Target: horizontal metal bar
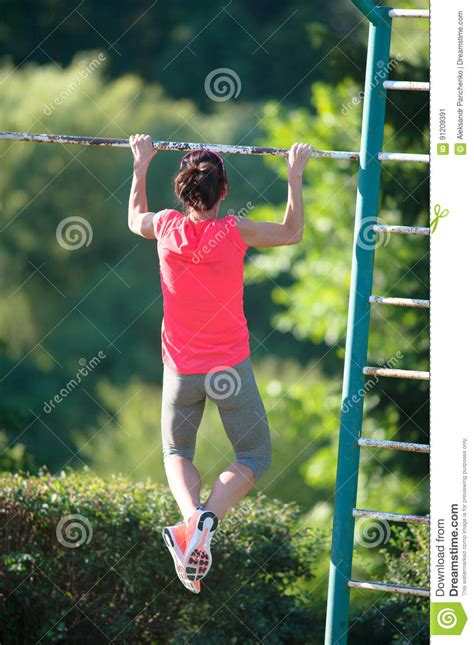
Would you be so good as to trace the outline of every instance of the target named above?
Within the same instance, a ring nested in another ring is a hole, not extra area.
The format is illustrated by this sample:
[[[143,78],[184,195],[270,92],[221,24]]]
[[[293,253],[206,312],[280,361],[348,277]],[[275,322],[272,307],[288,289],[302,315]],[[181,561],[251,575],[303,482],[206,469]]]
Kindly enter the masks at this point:
[[[429,525],[430,521],[429,516],[425,516],[409,514],[404,514],[370,510],[362,509],[353,509],[352,513],[353,517],[366,518],[391,521],[396,522],[401,522],[419,524]]]
[[[389,12],[389,16],[392,18],[430,18],[430,10],[410,9],[391,9]]]
[[[430,91],[430,83],[428,82],[409,81],[393,80],[387,80],[383,82],[384,88],[389,90],[412,91]]]
[[[378,591],[425,597],[429,598],[430,594],[429,589],[404,585],[399,585],[383,583],[358,580],[348,580],[348,586],[352,588],[362,589],[374,591]]]
[[[163,150],[179,151],[208,150],[224,154],[235,154],[269,156],[279,156],[284,157],[288,155],[289,149],[283,148],[233,145],[168,141],[154,140],[153,145],[156,149]],[[129,140],[124,138],[119,139],[111,138],[103,138],[67,135],[57,135],[33,133],[0,131],[0,140],[37,142],[35,143],[51,143],[106,147],[118,147],[125,148],[129,147]],[[429,155],[402,153],[379,153],[379,160],[384,161],[412,162],[429,163]],[[350,160],[357,161],[360,153],[353,151],[328,151],[315,149],[311,156],[315,158],[324,158],[340,160]]]
[[[421,299],[407,298],[390,297],[376,296],[373,295],[369,297],[369,302],[372,304],[381,304],[405,307],[428,308],[430,307],[430,301]]]
[[[389,233],[410,235],[421,236],[430,236],[430,227],[416,227],[402,226],[380,225],[374,225],[373,228],[374,231],[380,233]]]
[[[430,375],[428,371],[403,370],[399,369],[380,368],[367,366],[363,368],[363,374],[367,376],[377,376],[393,378],[403,378],[415,380],[430,380]]]
[[[187,151],[200,150],[207,150],[227,154],[265,155],[270,156],[287,156],[289,151],[283,148],[214,144],[166,141],[154,140],[152,145],[159,150]],[[125,138],[118,139],[63,135],[59,135],[13,132],[0,132],[0,140],[25,141],[44,143],[74,144],[76,145],[110,147],[129,147],[129,140]],[[312,157],[319,158],[359,160],[359,152],[314,150]]]
[[[421,444],[409,442],[404,442],[385,440],[380,440],[365,438],[359,438],[358,442],[359,446],[370,448],[383,448],[393,450],[422,453],[430,453],[430,446],[427,444]]]
[[[379,160],[384,161],[402,162],[407,163],[411,162],[420,163],[430,163],[430,158],[429,154],[396,153],[386,152],[378,155]]]

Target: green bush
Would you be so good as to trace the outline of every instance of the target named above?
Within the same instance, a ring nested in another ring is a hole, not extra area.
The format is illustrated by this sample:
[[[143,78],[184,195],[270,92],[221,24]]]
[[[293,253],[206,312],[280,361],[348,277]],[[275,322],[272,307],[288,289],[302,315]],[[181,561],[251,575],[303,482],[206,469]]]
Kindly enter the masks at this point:
[[[374,641],[378,643],[397,644],[424,645],[429,642],[429,602],[427,598],[387,593],[389,594],[380,594],[379,601],[357,613],[351,634],[354,642]],[[429,588],[429,527],[413,525],[409,527],[391,526],[391,536],[387,546],[381,550],[385,563],[384,582],[425,588]]]
[[[305,588],[322,547],[321,536],[297,524],[298,513],[296,507],[260,496],[244,500],[220,525],[213,550],[214,565],[198,596],[188,593],[177,580],[171,558],[161,538],[161,527],[178,520],[175,504],[167,490],[150,483],[133,483],[119,476],[105,482],[85,471],[62,473],[57,477],[43,472],[38,478],[4,473],[0,480],[1,547],[0,574],[0,612],[3,617],[0,638],[1,643],[58,642],[105,643],[113,639],[115,643],[252,643],[265,639],[266,643],[310,642],[315,629]],[[75,514],[76,527],[63,519]]]

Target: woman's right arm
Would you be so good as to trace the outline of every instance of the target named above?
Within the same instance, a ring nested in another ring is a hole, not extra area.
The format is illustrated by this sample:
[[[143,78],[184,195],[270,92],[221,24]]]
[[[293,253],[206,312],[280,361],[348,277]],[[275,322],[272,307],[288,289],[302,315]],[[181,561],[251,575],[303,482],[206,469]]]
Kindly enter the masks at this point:
[[[309,144],[293,144],[290,150],[288,158],[288,200],[285,214],[282,223],[270,222],[257,222],[245,219],[239,220],[237,225],[242,238],[248,246],[259,247],[268,247],[290,245],[299,243],[303,237],[304,221],[304,216],[302,192],[302,178],[304,170],[313,150]]]
[[[128,213],[128,221],[129,229],[134,233],[140,236],[151,239],[155,238],[155,232],[157,228],[157,222],[159,215],[153,212],[149,212],[146,193],[146,177],[150,161],[157,152],[153,147],[151,137],[143,135],[132,135],[130,138],[130,144],[132,151],[134,161],[133,166],[133,174],[129,200]]]

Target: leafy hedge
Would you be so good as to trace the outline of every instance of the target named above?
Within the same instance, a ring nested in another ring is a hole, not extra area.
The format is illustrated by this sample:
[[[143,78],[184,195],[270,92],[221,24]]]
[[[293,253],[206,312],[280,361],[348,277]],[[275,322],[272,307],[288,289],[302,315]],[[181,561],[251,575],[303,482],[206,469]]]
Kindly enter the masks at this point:
[[[59,477],[46,473],[36,477],[7,474],[0,477],[0,612],[3,616],[0,637],[2,644],[44,642],[119,643],[253,643],[261,639],[268,643],[311,642],[315,627],[309,608],[309,599],[303,590],[323,546],[320,538],[310,530],[297,526],[297,508],[261,497],[245,500],[222,522],[213,548],[214,565],[199,595],[189,594],[177,580],[171,559],[161,537],[161,527],[178,520],[175,504],[167,491],[151,483],[133,483],[120,476],[105,482],[86,471],[62,473]]]
[[[390,644],[426,645],[429,641],[429,599],[424,597],[406,596],[395,594],[380,594],[377,603],[355,614],[351,632],[354,642],[361,643],[369,641]],[[430,547],[428,526],[408,526],[392,525],[391,530],[391,537],[386,547],[381,550],[385,566],[383,582],[429,588],[429,563]]]

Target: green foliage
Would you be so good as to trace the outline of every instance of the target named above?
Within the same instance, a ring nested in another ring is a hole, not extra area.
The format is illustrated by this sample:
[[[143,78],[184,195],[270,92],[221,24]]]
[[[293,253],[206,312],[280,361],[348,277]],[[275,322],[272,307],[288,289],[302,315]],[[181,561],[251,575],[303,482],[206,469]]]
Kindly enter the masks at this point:
[[[345,332],[347,303],[350,279],[354,209],[357,181],[357,166],[352,162],[335,162],[331,159],[309,164],[305,172],[305,207],[307,215],[303,244],[262,251],[254,260],[249,270],[249,278],[264,279],[269,275],[278,281],[272,296],[283,309],[274,319],[276,328],[286,331],[290,330],[299,338],[334,346]],[[316,83],[313,87],[312,107],[316,116],[305,107],[289,112],[275,104],[269,104],[264,113],[264,122],[269,134],[264,143],[271,146],[277,141],[285,148],[295,140],[312,141],[317,148],[332,150],[358,150],[362,100],[346,112],[347,104],[361,89],[348,79],[334,87]],[[421,292],[426,267],[426,247],[408,244],[407,240],[393,235],[388,249],[386,241],[377,254],[375,288],[382,293],[392,290],[394,284],[400,289],[406,288],[404,295]],[[408,353],[412,347],[412,337],[420,328],[419,317],[408,311],[393,319],[403,328],[389,336],[383,324],[389,313],[379,312],[378,324],[373,324],[376,347],[383,347],[382,356],[388,359],[398,350]],[[393,186],[389,186],[383,193],[381,219],[389,224],[406,224],[409,214],[411,224],[427,225],[427,203],[408,204],[404,214],[392,195]],[[251,216],[261,220],[270,218],[270,207],[254,209]],[[422,183],[427,170],[410,170],[414,182]],[[410,275],[410,266],[420,260],[420,252],[425,262],[418,270],[420,279],[414,274]],[[412,140],[410,145],[398,144],[406,151],[420,149]],[[270,159],[266,163],[282,171],[281,161]],[[282,274],[290,276],[283,288],[278,283]],[[427,341],[422,340],[421,350],[426,351]],[[402,180],[405,171],[401,168]]]
[[[0,406],[0,472],[5,471],[13,472],[19,470],[32,470],[35,464],[33,455],[29,453],[24,443],[20,442],[22,428],[25,421],[25,415],[4,401]],[[10,432],[15,435],[15,440],[10,440]]]
[[[356,613],[354,626],[351,632],[355,642],[362,642],[368,639],[372,641],[389,644],[425,645],[429,640],[429,600],[425,598],[405,596],[394,594],[384,594],[376,604]],[[385,566],[384,582],[425,588],[429,588],[429,531],[427,527],[415,525],[411,528],[396,526],[392,527],[390,540],[387,547],[381,550]]]
[[[403,63],[407,65],[410,71],[416,75],[410,74],[404,77],[415,80],[426,81],[428,76],[420,74],[422,68],[429,68],[429,21],[422,19],[412,19],[410,20],[405,20],[403,24],[399,24],[394,20],[392,26],[392,43],[391,50],[393,58],[394,52],[401,54]],[[428,3],[424,0],[406,0],[403,5],[403,8],[410,9],[424,9],[428,8]],[[393,6],[392,3],[384,2],[385,6]]]
[[[334,47],[333,41],[337,36],[339,45],[331,57],[346,65],[353,43],[345,42],[343,37],[357,25],[357,13],[347,0],[334,0],[330,3],[287,0],[269,1],[236,0],[220,7],[210,0],[192,4],[186,3],[102,2],[91,0],[72,11],[57,0],[35,0],[27,12],[17,11],[13,3],[5,3],[3,28],[0,34],[0,57],[10,56],[15,65],[22,63],[27,53],[29,60],[44,64],[52,60],[66,67],[77,52],[101,48],[107,57],[110,77],[115,78],[131,73],[138,74],[149,82],[158,82],[165,87],[168,95],[179,98],[190,97],[204,110],[215,107],[204,91],[204,82],[209,72],[220,67],[230,68],[236,72],[241,80],[240,100],[258,101],[285,96],[287,101],[295,105],[307,102],[312,80],[334,72],[334,59],[314,69],[315,63]],[[310,27],[318,28],[324,33],[322,46],[311,46]],[[365,46],[365,34],[361,24],[352,40]],[[312,72],[295,84],[295,74],[299,77],[312,68]],[[32,50],[30,38],[43,45]]]
[[[214,643],[230,642],[251,643],[264,638],[268,643],[309,642],[313,625],[307,595],[298,585],[310,576],[311,570],[321,553],[322,537],[307,528],[297,527],[297,507],[273,501],[261,495],[253,500],[246,500],[227,516],[218,532],[213,550],[214,564],[199,596],[191,595],[177,580],[171,558],[161,538],[161,527],[179,520],[169,492],[148,482],[136,484],[118,476],[106,482],[84,472],[32,477],[5,475],[1,481],[0,511],[4,528],[1,539],[0,594],[3,615],[1,639],[3,643],[35,642],[43,637],[48,643],[77,639],[85,643],[101,643],[114,639],[120,643]],[[67,515],[78,515],[76,529],[72,525],[58,523]]]
[[[387,566],[386,581],[391,581],[396,584],[408,584],[427,588],[429,584],[429,554],[430,550],[429,537],[429,529],[425,526],[413,525],[409,527],[392,527],[392,534],[387,548],[384,549],[384,558]]]
[[[14,443],[9,444],[7,433],[3,431],[0,431],[0,471],[7,471],[14,472],[19,470],[30,469],[34,468],[34,459],[27,451],[25,445],[18,441]]]

